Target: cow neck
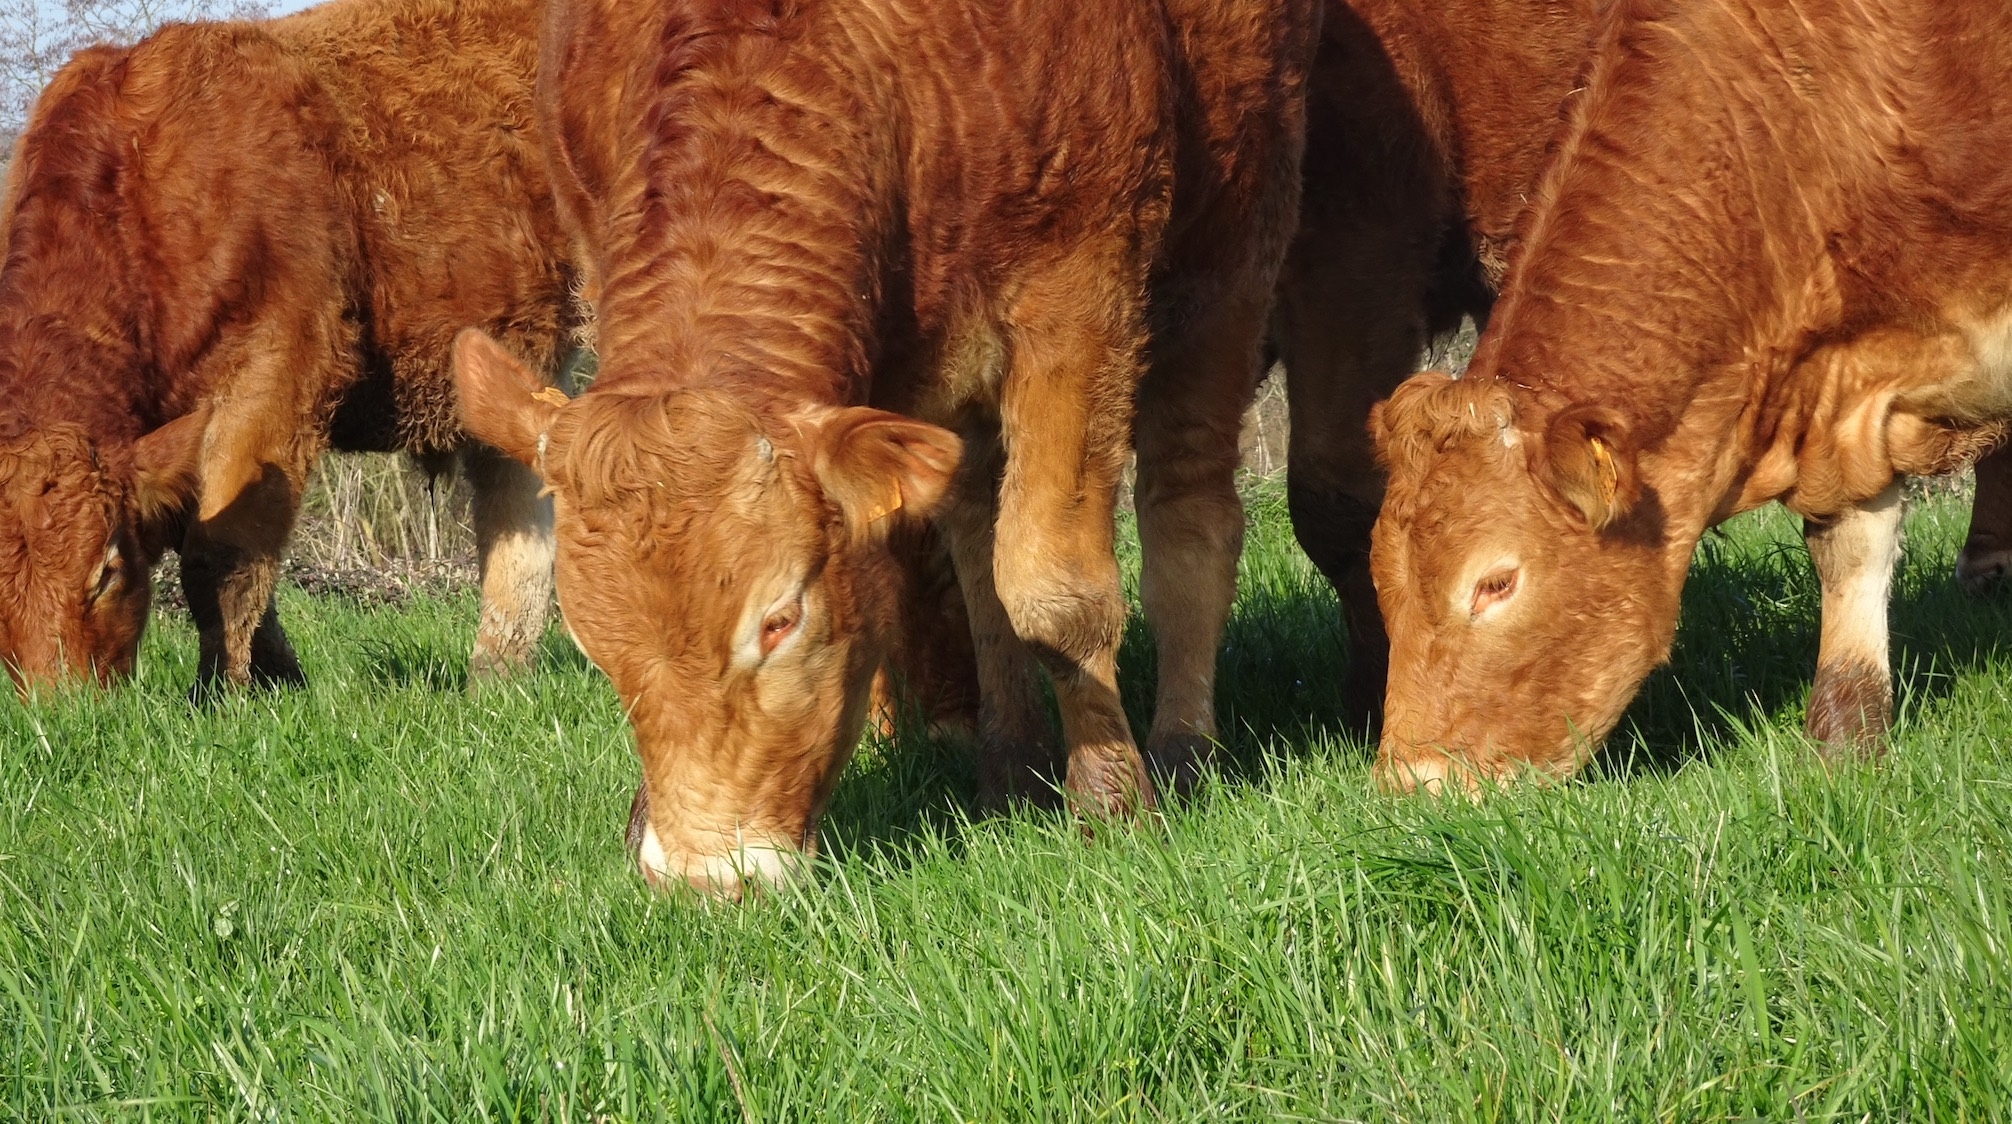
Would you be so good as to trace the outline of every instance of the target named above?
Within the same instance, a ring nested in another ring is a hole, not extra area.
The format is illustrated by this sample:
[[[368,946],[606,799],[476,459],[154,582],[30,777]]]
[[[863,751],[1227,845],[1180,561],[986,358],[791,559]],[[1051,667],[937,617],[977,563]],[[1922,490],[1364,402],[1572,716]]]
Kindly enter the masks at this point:
[[[1595,402],[1626,417],[1646,478],[1670,516],[1700,533],[1750,466],[1760,396],[1836,313],[1817,216],[1826,202],[1783,168],[1813,169],[1830,161],[1812,130],[1778,130],[1767,118],[1768,102],[1800,42],[1777,52],[1713,52],[1699,44],[1778,35],[1783,27],[1730,27],[1727,6],[1635,3],[1609,13],[1587,85],[1539,191],[1522,254],[1513,266],[1468,377],[1500,379],[1516,388],[1519,427],[1537,432],[1565,406]]]
[[[848,50],[816,50],[805,41],[828,26],[785,39],[772,30],[728,29],[666,50],[683,63],[658,68],[671,74],[648,118],[644,153],[612,191],[607,280],[600,306],[600,340],[608,374],[598,383],[634,392],[651,383],[668,390],[699,385],[743,390],[771,401],[826,404],[864,401],[893,209],[884,185],[891,182],[894,120],[871,105],[874,83],[840,69]]]

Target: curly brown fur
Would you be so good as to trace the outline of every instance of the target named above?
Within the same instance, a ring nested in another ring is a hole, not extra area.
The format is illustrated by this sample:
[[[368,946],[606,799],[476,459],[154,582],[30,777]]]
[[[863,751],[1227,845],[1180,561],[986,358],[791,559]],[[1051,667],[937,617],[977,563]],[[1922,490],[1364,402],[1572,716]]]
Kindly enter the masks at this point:
[[[1562,776],[1607,732],[1670,643],[1691,551],[1707,526],[1774,499],[1805,516],[1825,593],[1823,670],[1811,717],[1819,735],[1886,726],[1885,695],[1853,685],[1887,662],[1886,587],[1899,546],[1898,474],[1958,464],[1999,439],[2012,404],[2012,176],[1993,155],[2012,141],[2012,94],[1997,77],[2012,59],[2012,10],[2001,4],[1810,0],[1788,7],[1625,0],[1603,19],[1587,80],[1526,222],[1523,244],[1466,379],[1499,387],[1513,402],[1514,442],[1577,441],[1566,457],[1516,458],[1473,440],[1415,462],[1396,460],[1373,561],[1394,644],[1380,770],[1401,784],[1407,762],[1429,758],[1486,775],[1528,767]],[[1586,489],[1556,488],[1555,473],[1607,480],[1609,467],[1624,511],[1593,519]]]
[[[543,462],[558,498],[560,594],[570,625],[631,707],[649,795],[639,859],[646,873],[732,890],[746,867],[774,876],[803,848],[864,718],[871,673],[899,629],[889,529],[940,513],[971,622],[982,687],[980,731],[1031,728],[1023,685],[1044,660],[1062,713],[1072,795],[1095,814],[1131,815],[1154,798],[1116,693],[1115,656],[1123,615],[1111,513],[1130,437],[1140,444],[1147,605],[1164,653],[1155,741],[1213,735],[1213,654],[1229,604],[1242,521],[1234,489],[1237,419],[1256,385],[1258,342],[1296,209],[1303,84],[1318,16],[1308,0],[1134,2],[689,0],[663,5],[561,0],[547,18],[540,91],[561,211],[573,226],[594,301],[602,370],[590,392],[563,409],[531,400],[506,357],[473,338],[460,347],[465,422],[529,463]]]
[[[199,612],[206,673],[240,683],[257,673],[253,636],[278,631],[265,594],[308,471],[323,447],[405,451],[433,460],[465,449],[447,366],[447,345],[460,327],[480,323],[548,373],[567,325],[569,275],[531,114],[538,6],[530,0],[338,0],[280,21],[173,25],[131,47],[89,49],[60,71],[35,106],[8,177],[0,284],[0,442],[65,423],[81,427],[88,451],[11,480],[14,491],[79,480],[84,463],[113,494],[134,490],[126,468],[135,442],[179,419],[207,411],[201,441],[185,442],[176,514],[194,518],[184,556],[210,592]],[[515,470],[478,480],[478,511],[493,515],[484,537],[485,619],[476,656],[524,660],[522,634],[536,632],[549,594],[549,515],[528,475]],[[33,603],[59,605],[68,628],[85,592],[62,585],[104,549],[105,533],[79,524],[29,550],[11,541],[8,582],[37,589]],[[128,667],[138,631],[59,657],[0,651],[33,680],[94,666]],[[127,533],[135,512],[116,512],[113,537]]]

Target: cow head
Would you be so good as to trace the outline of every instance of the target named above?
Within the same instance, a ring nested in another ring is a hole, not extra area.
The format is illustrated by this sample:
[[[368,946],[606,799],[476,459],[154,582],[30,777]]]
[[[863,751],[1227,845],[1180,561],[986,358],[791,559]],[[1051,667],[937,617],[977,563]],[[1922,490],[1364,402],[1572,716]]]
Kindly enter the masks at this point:
[[[1469,788],[1481,781],[1513,779],[1526,769],[1553,776],[1570,772],[1615,724],[1640,682],[1668,653],[1689,549],[1672,550],[1652,493],[1645,493],[1628,427],[1618,413],[1598,406],[1570,406],[1545,414],[1500,383],[1427,372],[1409,380],[1371,415],[1372,434],[1390,477],[1386,500],[1373,534],[1372,571],[1393,647],[1377,778],[1388,787]]]
[[[206,414],[198,413],[167,424],[130,445],[99,444],[77,425],[60,423],[0,441],[0,659],[19,691],[74,676],[107,682],[132,672],[151,599],[151,569],[173,534],[196,490],[197,458]]]
[[[472,434],[540,471],[554,497],[557,542],[556,583],[564,617],[582,651],[607,674],[628,710],[642,760],[650,814],[638,861],[653,884],[680,879],[709,892],[738,893],[744,875],[778,878],[814,845],[815,824],[863,726],[871,681],[897,627],[899,577],[885,540],[895,520],[924,518],[949,489],[961,444],[946,430],[869,408],[818,408],[785,416],[717,387],[628,393],[610,385],[571,402],[547,391],[510,353],[472,329],[455,341],[455,369],[464,425]]]

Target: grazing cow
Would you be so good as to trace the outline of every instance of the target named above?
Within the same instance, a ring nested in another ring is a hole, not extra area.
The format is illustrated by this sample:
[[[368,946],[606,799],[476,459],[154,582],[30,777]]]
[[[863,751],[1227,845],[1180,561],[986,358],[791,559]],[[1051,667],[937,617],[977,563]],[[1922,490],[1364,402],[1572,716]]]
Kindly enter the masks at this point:
[[[1372,567],[1394,646],[1378,776],[1395,787],[1570,772],[1614,725],[1644,676],[1668,654],[1692,548],[1710,525],[1776,498],[1801,515],[1823,589],[1823,630],[1807,728],[1832,751],[1878,746],[1891,711],[1885,606],[1901,521],[1898,474],[1946,471],[1991,446],[2012,412],[2012,175],[1997,158],[2012,142],[2012,6],[1991,2],[1906,3],[1829,0],[1743,5],[1626,0],[1602,20],[1589,78],[1542,183],[1501,300],[1465,378],[1423,373],[1400,387],[1372,420],[1391,483],[1373,541]]]
[[[324,447],[407,452],[436,465],[458,454],[470,477],[483,571],[483,610],[473,658],[477,673],[524,663],[541,632],[550,590],[551,514],[534,473],[466,439],[455,415],[447,353],[455,330],[475,322],[501,337],[549,382],[571,304],[568,266],[532,117],[538,5],[531,0],[339,0],[279,21],[171,26],[132,47],[87,49],[60,71],[35,106],[9,172],[0,276],[0,656],[20,687],[72,673],[107,679],[131,671],[150,597],[150,569],[167,547],[181,548],[183,585],[201,634],[200,684],[300,681],[300,668],[272,609],[275,574],[308,472]]]
[[[610,677],[632,716],[648,793],[640,860],[647,877],[736,892],[744,871],[776,876],[812,845],[816,820],[863,724],[868,681],[896,626],[889,530],[939,511],[970,616],[981,676],[981,786],[996,799],[1052,768],[1037,667],[1045,666],[1061,711],[1069,793],[1083,808],[1122,817],[1154,801],[1115,688],[1124,606],[1113,549],[1115,495],[1130,438],[1138,442],[1145,609],[1160,638],[1160,699],[1147,749],[1176,758],[1213,735],[1213,666],[1233,591],[1243,514],[1233,485],[1239,416],[1252,394],[1271,290],[1296,218],[1304,84],[1319,15],[1311,0],[1038,3],[1033,0],[684,0],[658,5],[560,0],[548,14],[539,94],[561,211],[577,226],[598,314],[601,376],[571,404],[538,396],[517,362],[472,331],[456,345],[463,417],[471,431],[540,469],[557,501],[559,602],[581,646]]]
[[[1347,706],[1357,716],[1372,716],[1382,704],[1387,648],[1368,569],[1369,535],[1384,487],[1365,425],[1371,406],[1413,371],[1424,342],[1470,315],[1484,324],[1525,207],[1592,35],[1595,0],[1501,0],[1451,4],[1438,0],[1351,0],[1329,4],[1308,98],[1308,129],[1301,225],[1282,277],[1272,336],[1286,367],[1291,416],[1288,499],[1298,541],[1338,591],[1351,634]]]

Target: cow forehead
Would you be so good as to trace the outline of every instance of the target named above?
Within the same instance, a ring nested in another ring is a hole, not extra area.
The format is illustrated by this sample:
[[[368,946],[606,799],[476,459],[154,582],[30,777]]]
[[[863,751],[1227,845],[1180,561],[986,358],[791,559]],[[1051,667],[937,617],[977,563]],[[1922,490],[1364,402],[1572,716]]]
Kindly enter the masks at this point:
[[[102,475],[92,442],[75,426],[63,425],[33,432],[14,441],[0,441],[0,490],[15,491],[31,487],[38,490],[48,483],[85,484]]]
[[[34,436],[27,441],[0,447],[0,527],[13,550],[42,554],[52,548],[62,551],[76,541],[81,549],[93,545],[86,541],[111,530],[119,501],[112,484],[92,458],[89,441],[59,432]]]
[[[619,502],[625,497],[686,498],[698,503],[726,501],[735,493],[761,492],[779,473],[778,445],[787,449],[787,437],[772,437],[754,413],[721,394],[681,392],[665,396],[585,396],[566,409],[572,426],[560,434],[565,441],[563,471],[569,485],[590,503]]]
[[[730,614],[720,594],[761,585],[783,570],[801,576],[823,559],[828,538],[827,520],[801,481],[774,463],[763,463],[750,438],[748,452],[740,456],[664,456],[651,449],[628,448],[604,460],[569,467],[570,485],[562,494],[562,536],[569,521],[587,535],[570,563],[639,593],[648,588],[652,599],[686,604],[686,612],[710,616],[714,608]]]
[[[1527,462],[1493,442],[1466,439],[1421,458],[1412,471],[1394,471],[1391,476],[1389,490],[1393,508],[1406,523],[1416,520],[1431,526],[1444,525],[1451,518],[1464,521],[1470,518],[1511,517],[1529,498],[1521,485],[1528,482]]]

